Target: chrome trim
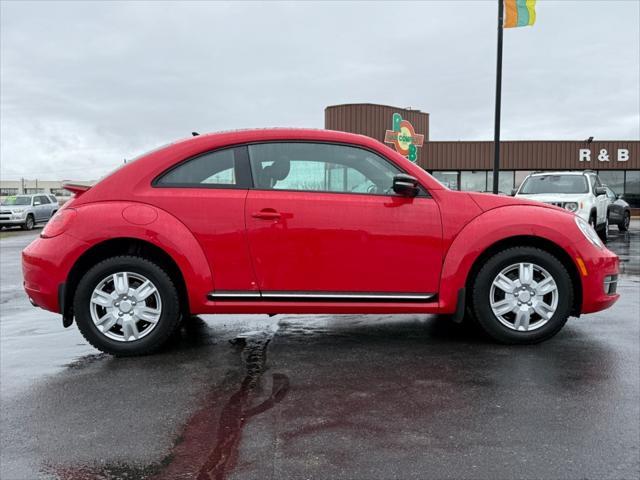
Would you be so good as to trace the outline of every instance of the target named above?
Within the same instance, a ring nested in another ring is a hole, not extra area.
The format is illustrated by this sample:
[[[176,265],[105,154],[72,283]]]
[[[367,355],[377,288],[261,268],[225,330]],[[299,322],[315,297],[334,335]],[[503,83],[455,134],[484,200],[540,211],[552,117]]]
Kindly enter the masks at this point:
[[[433,294],[400,293],[401,294],[373,293],[344,293],[322,292],[266,292],[262,293],[262,298],[289,298],[312,299],[377,299],[410,300],[427,300],[433,297]]]
[[[219,291],[215,292],[212,292],[208,294],[209,299],[232,298],[260,298],[261,296],[259,292],[254,292],[232,291]]]
[[[437,294],[429,293],[391,293],[355,292],[351,293],[331,292],[323,292],[273,291],[260,293],[258,292],[232,292],[218,291],[208,294],[209,299],[240,299],[244,298],[257,299],[274,299],[305,300],[401,300],[426,301],[434,298]]]

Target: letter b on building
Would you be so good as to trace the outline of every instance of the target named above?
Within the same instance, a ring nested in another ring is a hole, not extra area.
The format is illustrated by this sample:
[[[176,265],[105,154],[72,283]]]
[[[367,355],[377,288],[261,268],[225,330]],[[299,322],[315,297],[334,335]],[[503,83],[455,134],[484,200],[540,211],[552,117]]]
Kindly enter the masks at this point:
[[[625,162],[629,160],[629,150],[627,149],[618,149],[618,155],[617,160],[620,162]]]

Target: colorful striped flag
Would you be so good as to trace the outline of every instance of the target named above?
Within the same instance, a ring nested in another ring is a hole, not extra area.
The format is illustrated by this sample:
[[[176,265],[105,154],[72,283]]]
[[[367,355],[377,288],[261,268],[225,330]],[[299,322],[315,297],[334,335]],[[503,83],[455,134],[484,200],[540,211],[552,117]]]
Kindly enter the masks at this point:
[[[532,26],[535,22],[536,18],[535,7],[536,0],[504,0],[505,11],[504,22],[504,28],[508,28],[528,26]]]

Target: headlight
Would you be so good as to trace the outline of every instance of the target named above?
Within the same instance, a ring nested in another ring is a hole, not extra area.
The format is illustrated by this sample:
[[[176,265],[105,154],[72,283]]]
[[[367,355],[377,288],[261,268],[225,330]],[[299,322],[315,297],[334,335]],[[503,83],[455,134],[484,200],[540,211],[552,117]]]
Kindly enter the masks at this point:
[[[564,208],[572,212],[576,212],[578,209],[578,203],[576,202],[568,202],[564,203]]]
[[[577,216],[575,216],[575,222],[579,229],[588,240],[598,248],[603,249],[604,245],[595,230],[591,226],[588,222]]]

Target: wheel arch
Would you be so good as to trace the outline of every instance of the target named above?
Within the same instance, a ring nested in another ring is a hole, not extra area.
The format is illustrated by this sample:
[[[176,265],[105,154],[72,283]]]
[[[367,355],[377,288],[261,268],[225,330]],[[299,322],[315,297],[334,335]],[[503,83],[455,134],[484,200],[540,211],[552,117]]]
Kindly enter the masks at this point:
[[[469,291],[468,283],[477,271],[479,265],[497,251],[515,246],[531,246],[539,248],[552,254],[561,261],[569,273],[576,289],[572,314],[578,315],[582,307],[582,291],[583,285],[574,257],[579,256],[574,244],[576,239],[571,232],[577,232],[574,217],[565,211],[551,207],[527,205],[513,205],[493,209],[480,214],[465,226],[452,241],[444,255],[439,292],[439,306],[442,313],[452,313],[458,310],[458,296],[465,290]]]
[[[477,256],[466,276],[465,285],[467,296],[467,301],[471,291],[471,283],[482,266],[491,256],[503,250],[513,247],[534,247],[549,253],[558,259],[568,271],[574,288],[574,295],[572,309],[571,311],[572,315],[579,315],[582,304],[582,282],[576,266],[569,254],[564,249],[554,242],[548,239],[539,236],[531,235],[517,235],[502,239],[488,246],[481,254]]]
[[[189,315],[190,309],[189,297],[186,285],[185,277],[178,264],[172,256],[160,247],[150,242],[135,237],[118,237],[102,241],[92,246],[80,255],[73,265],[67,277],[64,290],[60,295],[62,314],[68,327],[73,317],[73,298],[78,284],[83,275],[94,265],[101,261],[114,256],[123,255],[135,255],[154,262],[166,271],[174,281],[178,290],[182,315]]]

